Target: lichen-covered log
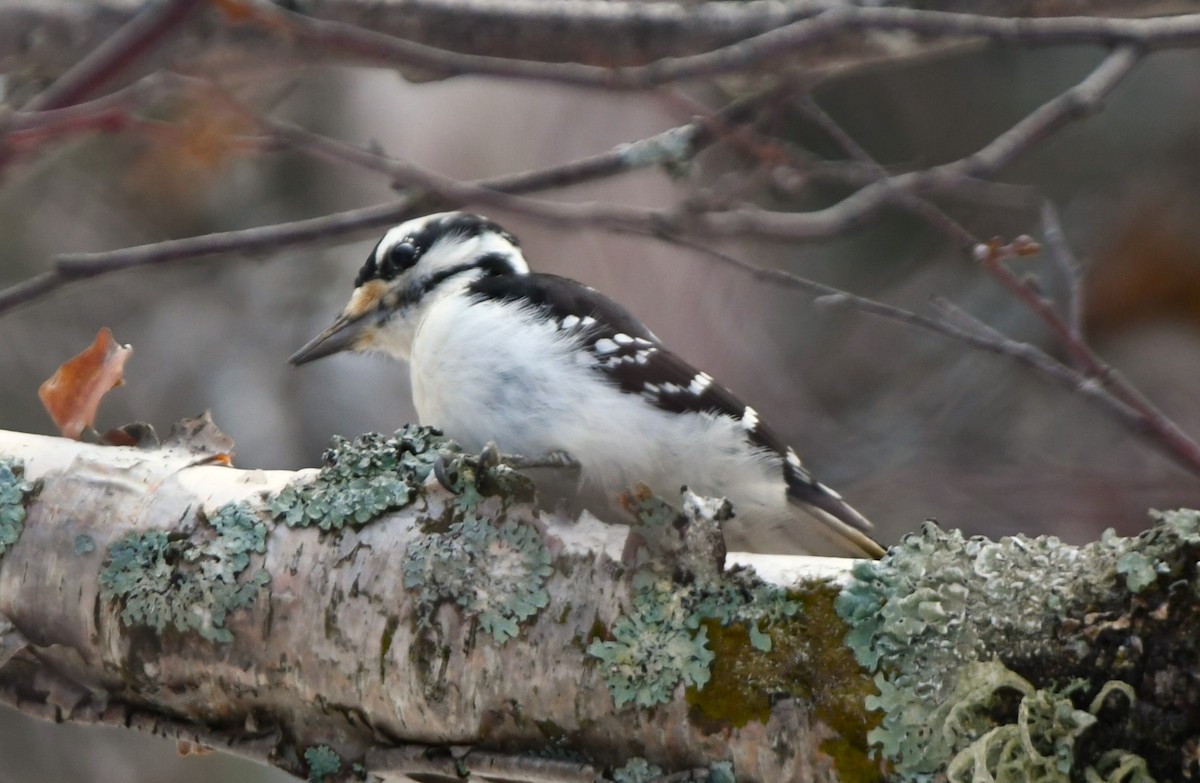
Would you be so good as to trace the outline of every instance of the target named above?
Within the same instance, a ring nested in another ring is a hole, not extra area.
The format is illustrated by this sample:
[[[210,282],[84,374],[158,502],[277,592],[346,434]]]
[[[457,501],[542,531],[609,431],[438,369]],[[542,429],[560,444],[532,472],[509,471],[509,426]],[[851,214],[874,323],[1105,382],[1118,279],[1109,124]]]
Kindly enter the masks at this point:
[[[1200,767],[1200,512],[1186,510],[1155,514],[1155,527],[1134,538],[1120,538],[1109,531],[1098,541],[1078,548],[1052,538],[969,539],[930,523],[901,542],[879,563],[859,563],[837,606],[853,629],[846,639],[862,663],[874,672],[879,694],[868,701],[883,712],[882,724],[870,733],[900,781],[922,781],[941,773],[952,783],[1042,781],[1046,783],[1145,783],[1196,779]]]
[[[112,722],[179,736],[252,756],[310,778],[472,770],[509,779],[611,777],[633,781],[690,769],[713,780],[868,780],[881,774],[867,756],[866,734],[873,724],[863,704],[871,683],[841,643],[844,627],[832,609],[836,591],[828,582],[770,583],[744,568],[721,568],[720,504],[686,495],[682,516],[652,497],[639,499],[642,523],[633,529],[539,515],[529,506],[530,485],[505,465],[465,457],[427,430],[413,429],[333,445],[320,472],[236,471],[186,448],[146,450],[94,446],[40,436],[0,433],[0,692],[11,704],[55,719]]]

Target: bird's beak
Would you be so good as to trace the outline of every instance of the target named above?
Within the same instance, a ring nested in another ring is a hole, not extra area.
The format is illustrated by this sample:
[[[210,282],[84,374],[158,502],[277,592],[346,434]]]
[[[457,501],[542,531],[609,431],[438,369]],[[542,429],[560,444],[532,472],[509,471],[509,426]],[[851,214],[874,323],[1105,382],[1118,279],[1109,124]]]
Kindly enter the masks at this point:
[[[344,351],[351,350],[369,321],[361,315],[354,317],[343,314],[337,318],[333,324],[294,353],[288,360],[291,365],[299,365]]]

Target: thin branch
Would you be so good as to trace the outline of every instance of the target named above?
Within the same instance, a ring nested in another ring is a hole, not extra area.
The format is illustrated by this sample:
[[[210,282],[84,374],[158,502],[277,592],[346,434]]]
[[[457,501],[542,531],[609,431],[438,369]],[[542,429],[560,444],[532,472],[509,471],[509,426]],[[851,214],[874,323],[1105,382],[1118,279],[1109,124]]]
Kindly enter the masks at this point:
[[[113,35],[64,74],[49,87],[30,101],[24,108],[28,111],[42,111],[62,108],[79,102],[93,95],[112,78],[159,45],[190,16],[197,7],[206,4],[205,0],[163,0],[157,3],[149,3]]]
[[[694,250],[725,265],[739,270],[758,280],[808,292],[815,295],[820,304],[828,306],[849,306],[856,310],[954,339],[980,349],[1014,359],[1066,389],[1091,399],[1109,412],[1128,429],[1139,435],[1147,435],[1160,451],[1193,474],[1200,474],[1200,450],[1181,430],[1145,401],[1135,405],[1109,392],[1101,380],[1064,364],[1035,346],[1008,337],[956,308],[958,314],[971,325],[968,329],[942,319],[934,318],[863,297],[780,270],[759,267],[717,250],[709,245],[675,237],[670,240]]]
[[[804,95],[796,103],[804,114],[835,141],[852,159],[874,170],[877,182],[887,185],[894,182],[894,178],[848,133],[809,95]],[[901,205],[920,216],[940,230],[961,247],[971,247],[979,242],[975,236],[930,201],[893,188],[895,200]]]
[[[1060,375],[1065,369],[1089,381],[1088,393],[1098,398],[1112,397],[1109,407],[1128,419],[1131,411],[1140,430],[1162,445],[1182,464],[1200,474],[1200,446],[1096,354],[1083,338],[1079,308],[1079,279],[1071,279],[1070,306],[1074,312],[1068,323],[1059,317],[1056,307],[1033,283],[1014,274],[1003,262],[1007,254],[1018,254],[1028,249],[1032,241],[1015,241],[1003,249],[976,243],[976,252],[984,267],[1052,329],[1075,363],[1073,370],[1044,354],[1031,358],[1040,371]],[[1039,108],[1015,126],[1007,135],[1021,128],[1020,139],[1041,139],[1066,122],[1069,117],[1086,114],[1138,61],[1139,54],[1128,46],[1114,51],[1082,83]],[[807,95],[799,101],[801,108],[855,158],[865,163],[878,165],[871,156]],[[912,194],[901,194],[900,203],[920,213],[954,240],[972,242],[973,235],[934,205]],[[978,337],[1011,352],[1021,345],[950,304],[942,303],[943,312],[968,325]],[[996,149],[994,160],[1008,162],[1024,142],[1013,139],[990,146]],[[881,185],[894,181],[878,166]],[[1051,210],[1047,222],[1057,225]],[[1049,362],[1059,366],[1053,372]]]
[[[1051,257],[1058,266],[1066,282],[1067,290],[1066,322],[1068,331],[1072,338],[1081,342],[1084,340],[1083,315],[1083,268],[1067,242],[1056,210],[1051,202],[1043,201],[1041,213],[1043,228],[1043,236]]]
[[[808,5],[808,13],[801,19],[698,54],[661,58],[645,64],[610,67],[574,62],[555,62],[484,55],[442,49],[351,24],[274,9],[259,9],[253,20],[263,26],[286,29],[298,41],[321,52],[341,52],[382,65],[414,67],[441,77],[469,74],[517,80],[549,81],[577,86],[618,90],[641,90],[672,83],[708,78],[767,65],[780,57],[797,57],[811,47],[827,46],[837,34],[871,31],[888,32],[900,31],[956,38],[980,38],[1010,45],[1090,44],[1134,46],[1147,49],[1189,46],[1200,40],[1200,14],[1142,19],[1075,17],[1043,18],[1011,18],[922,10],[857,6],[828,2]],[[811,65],[807,70],[810,77],[822,69]]]
[[[719,212],[699,213],[602,204],[560,204],[513,199],[514,195],[596,179],[663,162],[682,138],[691,140],[688,156],[712,141],[711,130],[694,123],[592,158],[531,172],[464,184],[409,164],[371,162],[364,151],[352,155],[345,144],[337,155],[383,169],[394,176],[399,173],[446,198],[462,202],[484,203],[564,225],[581,225],[639,234],[749,235],[791,241],[828,237],[863,222],[877,208],[896,199],[898,193],[916,193],[963,178],[986,176],[1071,119],[1093,108],[1137,61],[1137,53],[1128,47],[1114,51],[1079,84],[1046,103],[972,156],[928,170],[898,175],[867,186],[832,207],[805,213],[781,213],[746,207]],[[43,279],[38,287],[18,285],[0,292],[0,314],[78,278],[134,267],[208,257],[233,252],[261,253],[393,224],[412,215],[427,203],[425,194],[413,194],[391,203],[301,221],[207,235],[97,253],[60,255],[52,280]],[[752,100],[730,106],[725,116],[731,120],[755,105]],[[758,98],[766,100],[789,87],[773,89]],[[341,144],[330,140],[326,152]]]
[[[409,165],[407,171],[414,181],[454,198],[518,212],[563,226],[584,226],[634,234],[681,233],[719,237],[747,236],[788,241],[811,240],[833,236],[861,224],[882,206],[937,188],[952,187],[965,178],[988,177],[1069,122],[1098,110],[1103,99],[1136,64],[1141,54],[1130,46],[1113,51],[1078,84],[1053,98],[979,150],[959,160],[924,170],[882,178],[828,208],[801,213],[779,212],[745,206],[719,212],[696,212],[682,209],[666,210],[603,203],[553,204],[497,197],[472,188],[460,188],[454,181]],[[966,244],[969,234],[953,230],[953,222],[943,217],[941,226]]]
[[[423,212],[436,202],[435,194],[409,193],[392,202],[299,221],[205,235],[95,253],[59,255],[53,270],[0,291],[0,315],[80,279],[136,267],[201,259],[233,253],[251,254],[272,252],[303,244],[321,241],[391,225]],[[461,184],[499,194],[532,192],[570,186],[652,166],[685,160],[717,140],[710,131],[699,122],[675,127],[654,136],[621,145],[605,153],[538,169]],[[402,171],[421,174],[419,169],[345,144],[304,132],[310,151],[331,159],[354,163],[395,176]],[[752,114],[761,103],[768,103],[787,91],[783,88],[774,88],[732,104],[720,113],[731,122]]]

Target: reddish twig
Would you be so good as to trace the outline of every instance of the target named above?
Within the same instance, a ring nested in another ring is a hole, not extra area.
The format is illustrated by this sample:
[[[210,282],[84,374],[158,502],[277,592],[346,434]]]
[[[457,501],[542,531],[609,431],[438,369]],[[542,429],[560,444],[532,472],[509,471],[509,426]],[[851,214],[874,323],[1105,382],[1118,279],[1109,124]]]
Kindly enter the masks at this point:
[[[947,320],[923,315],[857,295],[780,270],[759,267],[722,252],[708,244],[672,237],[668,240],[685,246],[721,263],[739,270],[760,281],[804,291],[814,295],[820,304],[830,306],[849,306],[856,310],[954,339],[982,350],[1011,358],[1066,389],[1093,401],[1111,414],[1129,430],[1144,436],[1163,453],[1193,474],[1200,475],[1200,447],[1144,398],[1130,400],[1112,393],[1106,387],[1111,383],[1124,381],[1109,367],[1106,383],[1098,383],[1095,376],[1065,365],[1034,345],[1013,339],[946,302],[934,303],[944,313],[965,325],[960,326]]]

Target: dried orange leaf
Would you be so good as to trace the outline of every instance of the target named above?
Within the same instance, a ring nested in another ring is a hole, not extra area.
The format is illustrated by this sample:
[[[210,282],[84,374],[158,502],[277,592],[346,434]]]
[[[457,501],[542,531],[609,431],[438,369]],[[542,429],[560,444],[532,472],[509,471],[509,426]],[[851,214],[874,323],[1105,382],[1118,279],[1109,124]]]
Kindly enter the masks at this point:
[[[109,328],[104,327],[99,332],[93,344],[81,353],[61,365],[55,373],[39,387],[39,396],[45,408],[64,436],[78,440],[84,429],[92,427],[99,404],[106,393],[123,382],[122,374],[124,365],[132,351],[132,347],[117,345]]]

